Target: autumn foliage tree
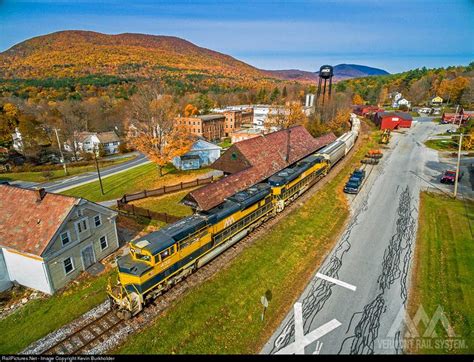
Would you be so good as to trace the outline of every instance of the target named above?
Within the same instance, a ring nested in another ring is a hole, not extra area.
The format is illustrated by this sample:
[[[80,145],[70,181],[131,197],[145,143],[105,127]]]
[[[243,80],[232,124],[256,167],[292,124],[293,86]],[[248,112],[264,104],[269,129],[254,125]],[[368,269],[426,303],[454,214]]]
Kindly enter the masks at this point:
[[[355,105],[362,105],[366,102],[364,100],[360,95],[356,93],[356,95],[355,93],[352,99],[352,103]]]
[[[306,116],[300,103],[298,102],[289,102],[285,107],[281,108],[271,108],[270,113],[265,122],[265,127],[269,129],[273,128],[279,130],[288,128],[296,125],[300,125],[304,124],[307,120],[307,116]]]
[[[129,132],[128,141],[138,150],[146,155],[152,162],[156,163],[158,168],[160,177],[163,176],[163,169],[174,157],[182,155],[189,151],[193,143],[193,137],[185,128],[176,123],[175,119],[177,115],[177,107],[171,96],[163,95],[158,87],[148,86],[140,89],[132,100],[132,117],[133,131]]]
[[[192,104],[187,104],[185,107],[184,111],[184,115],[185,117],[189,117],[194,116],[199,114],[199,109],[198,111],[197,107]]]
[[[445,79],[441,82],[437,92],[444,98],[453,103],[458,103],[460,100],[464,92],[469,86],[469,79],[465,77],[459,76],[451,80]]]

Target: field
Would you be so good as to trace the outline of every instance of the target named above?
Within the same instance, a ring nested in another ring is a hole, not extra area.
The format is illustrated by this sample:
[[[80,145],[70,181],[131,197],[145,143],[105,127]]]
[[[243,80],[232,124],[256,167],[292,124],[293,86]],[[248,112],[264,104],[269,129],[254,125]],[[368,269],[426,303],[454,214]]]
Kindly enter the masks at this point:
[[[411,290],[410,288],[408,315],[413,319],[420,305],[422,305],[429,318],[433,317],[437,308],[441,306],[458,339],[465,341],[467,349],[446,348],[440,349],[432,349],[428,345],[418,349],[413,346],[408,351],[412,353],[474,353],[474,295],[473,291],[474,269],[474,246],[473,242],[474,216],[474,202],[470,203],[452,199],[442,195],[423,192],[421,198],[419,225]],[[439,321],[435,331],[439,339],[447,339],[447,333]],[[422,336],[426,327],[421,321],[418,325],[418,331]]]
[[[171,166],[167,166],[164,170],[165,175],[160,178],[156,165],[151,162],[103,179],[104,195],[101,194],[99,181],[92,182],[67,190],[62,194],[86,198],[91,201],[97,202],[111,200],[120,198],[126,193],[132,193],[142,191],[146,189],[152,189],[161,187],[164,185],[170,185],[205,177],[204,174],[210,171],[208,169],[204,169],[189,171],[179,171]]]
[[[346,166],[339,174],[308,200],[246,249],[228,267],[200,286],[193,289],[154,321],[152,325],[136,335],[132,335],[116,353],[219,353],[257,353],[279,323],[299,295],[317,267],[332,247],[342,229],[349,214],[347,204],[342,192],[342,186],[347,176],[370,147],[374,145],[373,140],[366,143],[359,149],[353,162]],[[260,316],[262,309],[259,298],[269,289],[273,297],[267,310],[265,321],[261,321]]]
[[[89,277],[82,279],[79,285],[71,283],[67,289],[51,297],[31,301],[8,317],[0,320],[0,354],[8,354],[19,353],[31,343],[78,317],[104,301],[106,296],[106,286],[108,277],[115,272],[111,271],[98,277],[93,278]]]
[[[425,142],[426,146],[439,151],[457,151],[458,149],[458,143],[454,142],[450,139],[436,139],[432,140],[429,140]]]
[[[84,173],[92,171],[96,171],[96,165],[91,163],[90,165],[82,166],[74,166],[74,164],[68,164],[68,175],[65,174],[63,169],[49,171],[51,174],[47,176],[45,175],[44,171],[22,172],[4,173],[0,173],[0,180],[12,181],[17,180],[33,182],[47,182],[60,179],[67,177]],[[103,160],[99,162],[101,168],[119,164],[133,159],[137,156],[131,156],[113,160]]]
[[[192,214],[192,210],[190,207],[183,205],[179,203],[182,198],[193,189],[188,189],[184,191],[162,196],[158,197],[152,197],[144,199],[131,202],[130,204],[157,212],[162,213],[167,213],[171,215],[178,216],[187,216]]]

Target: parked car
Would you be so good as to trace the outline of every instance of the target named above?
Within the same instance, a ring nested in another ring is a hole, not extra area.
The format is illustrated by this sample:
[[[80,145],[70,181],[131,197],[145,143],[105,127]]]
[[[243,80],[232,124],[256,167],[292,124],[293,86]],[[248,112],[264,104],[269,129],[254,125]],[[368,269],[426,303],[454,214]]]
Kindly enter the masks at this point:
[[[457,130],[455,129],[449,129],[445,132],[448,133],[453,134],[457,132]]]
[[[440,182],[446,184],[454,184],[455,182],[456,175],[456,171],[452,170],[446,170],[441,178]],[[460,172],[458,176],[458,181],[460,181],[463,175],[463,172]]]
[[[352,194],[357,194],[359,191],[361,183],[357,182],[347,182],[343,190],[345,193]]]

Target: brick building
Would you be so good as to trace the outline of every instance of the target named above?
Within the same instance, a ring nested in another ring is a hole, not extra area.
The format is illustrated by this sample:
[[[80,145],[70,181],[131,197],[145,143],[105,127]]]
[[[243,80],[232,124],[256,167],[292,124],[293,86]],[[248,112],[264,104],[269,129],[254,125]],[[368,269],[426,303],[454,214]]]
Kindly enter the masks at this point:
[[[219,140],[225,136],[225,128],[226,116],[223,114],[213,114],[209,115],[206,115],[190,117],[180,117],[176,119],[176,123],[181,126],[185,127],[190,133],[196,136],[201,137],[209,141],[214,141]]]

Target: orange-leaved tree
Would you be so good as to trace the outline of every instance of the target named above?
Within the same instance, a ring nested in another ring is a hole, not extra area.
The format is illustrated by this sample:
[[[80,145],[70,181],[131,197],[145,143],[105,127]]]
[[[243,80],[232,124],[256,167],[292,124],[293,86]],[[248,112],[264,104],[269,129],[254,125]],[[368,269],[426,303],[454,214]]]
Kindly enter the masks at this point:
[[[174,157],[182,155],[189,151],[194,141],[193,137],[184,127],[179,125],[175,120],[177,113],[177,106],[172,97],[167,95],[163,95],[158,87],[152,86],[148,86],[139,89],[137,93],[132,99],[132,110],[131,129],[128,135],[129,142],[138,150],[146,155],[152,162],[156,163],[158,168],[160,177],[163,176],[163,169]]]
[[[187,104],[185,107],[184,111],[184,115],[185,117],[189,117],[194,116],[199,114],[199,111],[197,107],[192,104]]]
[[[265,127],[269,129],[274,129],[278,130],[285,129],[297,125],[304,125],[307,121],[307,117],[304,112],[303,108],[299,102],[288,102],[285,107],[275,107],[271,109],[267,118],[265,122]]]
[[[356,95],[355,93],[352,99],[352,103],[355,105],[362,105],[366,102],[364,100],[360,95],[356,93]]]

